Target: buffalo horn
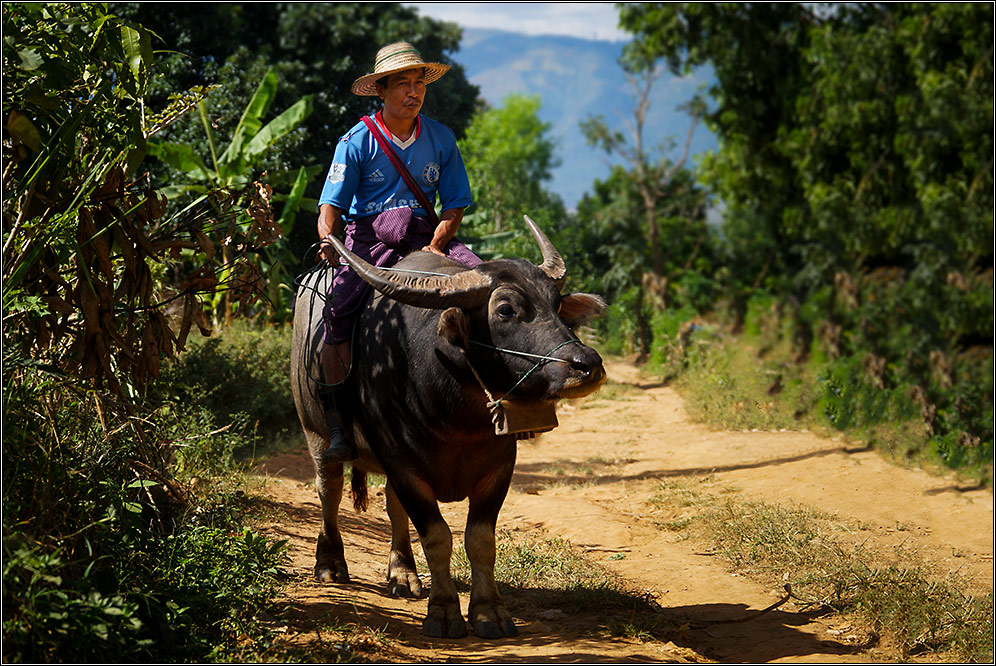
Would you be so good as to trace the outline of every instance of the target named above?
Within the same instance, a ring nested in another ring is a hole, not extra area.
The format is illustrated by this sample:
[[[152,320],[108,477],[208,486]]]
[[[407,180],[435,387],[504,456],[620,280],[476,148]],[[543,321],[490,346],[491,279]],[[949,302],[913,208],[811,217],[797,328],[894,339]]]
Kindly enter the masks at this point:
[[[338,238],[330,236],[328,240],[346,263],[350,265],[365,282],[387,297],[405,304],[423,308],[444,309],[451,307],[476,307],[486,303],[492,290],[491,278],[477,271],[469,270],[445,276],[390,271],[372,265],[348,250]]]
[[[562,290],[566,279],[567,271],[565,262],[552,243],[532,219],[527,214],[524,218],[541,250],[544,262],[538,267],[553,280],[558,290]]]

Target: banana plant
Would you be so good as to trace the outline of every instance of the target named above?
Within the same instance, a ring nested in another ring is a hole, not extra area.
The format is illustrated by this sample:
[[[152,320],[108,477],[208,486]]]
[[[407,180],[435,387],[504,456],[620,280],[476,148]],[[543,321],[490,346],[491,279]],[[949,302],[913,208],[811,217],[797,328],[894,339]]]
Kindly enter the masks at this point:
[[[245,109],[229,142],[222,150],[208,117],[207,107],[202,99],[197,105],[206,134],[210,153],[210,160],[203,159],[191,145],[165,142],[149,142],[148,152],[187,177],[190,181],[165,187],[161,191],[170,200],[188,196],[194,200],[188,208],[204,203],[213,204],[209,193],[217,190],[244,187],[252,180],[261,161],[274,143],[300,126],[312,112],[313,96],[305,96],[264,125],[264,120],[276,95],[279,79],[274,69],[269,68]],[[270,286],[267,290],[270,302],[279,310],[286,299],[279,285],[286,276],[286,252],[281,242],[268,248],[268,257],[260,257],[260,271],[268,275]],[[303,166],[297,173],[293,186],[288,194],[275,194],[273,199],[284,200],[283,212],[277,226],[292,223],[302,201],[305,186],[314,173]],[[225,293],[219,293],[215,303],[211,303],[216,322],[222,314],[226,322],[232,313]],[[223,284],[229,279],[230,251],[222,242],[224,250],[219,258],[222,263],[218,277]]]
[[[203,100],[197,105],[206,133],[211,155],[209,163],[202,159],[190,145],[165,142],[150,142],[149,152],[173,168],[186,174],[193,182],[163,188],[165,196],[174,198],[185,193],[202,193],[208,186],[221,187],[242,186],[249,182],[253,172],[270,147],[278,140],[298,127],[313,111],[313,98],[308,94],[264,125],[263,121],[276,94],[279,79],[274,69],[269,68],[244,111],[229,143],[219,157],[218,143],[207,116],[207,110]]]

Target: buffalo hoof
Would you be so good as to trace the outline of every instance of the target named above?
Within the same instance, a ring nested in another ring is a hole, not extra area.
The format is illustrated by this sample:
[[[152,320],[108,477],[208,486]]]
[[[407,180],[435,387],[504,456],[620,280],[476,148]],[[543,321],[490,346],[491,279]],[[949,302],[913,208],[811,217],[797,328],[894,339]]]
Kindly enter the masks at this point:
[[[422,627],[423,635],[430,637],[445,638],[462,638],[468,635],[466,622],[460,614],[459,604],[449,604],[445,606],[439,605],[430,606]]]
[[[514,637],[519,633],[510,615],[503,605],[490,608],[486,607],[473,608],[469,614],[469,619],[475,635],[480,638],[492,639],[506,637]]]
[[[519,633],[512,620],[508,619],[498,623],[490,621],[476,622],[473,626],[474,633],[478,638],[493,639],[518,636]]]
[[[413,572],[394,573],[388,580],[388,592],[390,596],[401,598],[421,598],[424,594],[423,588],[417,574]]]
[[[350,577],[348,571],[345,567],[330,567],[326,565],[316,565],[314,571],[315,579],[320,582],[327,583],[333,583],[344,584],[350,582]]]

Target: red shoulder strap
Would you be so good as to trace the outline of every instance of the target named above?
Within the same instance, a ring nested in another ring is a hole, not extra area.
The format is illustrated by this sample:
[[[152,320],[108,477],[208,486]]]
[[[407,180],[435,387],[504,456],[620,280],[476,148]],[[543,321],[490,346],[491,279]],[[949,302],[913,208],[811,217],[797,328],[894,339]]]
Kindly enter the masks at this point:
[[[438,218],[433,207],[429,202],[424,192],[415,181],[406,167],[397,155],[374,121],[368,116],[363,116],[363,120],[382,150],[392,163],[427,214],[434,225],[438,225]]]

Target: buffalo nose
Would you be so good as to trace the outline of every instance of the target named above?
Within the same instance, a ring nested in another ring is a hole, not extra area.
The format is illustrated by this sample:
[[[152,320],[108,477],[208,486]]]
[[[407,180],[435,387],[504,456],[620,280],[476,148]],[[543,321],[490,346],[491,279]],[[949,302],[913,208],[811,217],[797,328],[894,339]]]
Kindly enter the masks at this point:
[[[598,353],[592,348],[585,346],[580,346],[573,350],[569,361],[571,366],[574,371],[589,380],[599,381],[604,376],[605,372],[602,359]]]

